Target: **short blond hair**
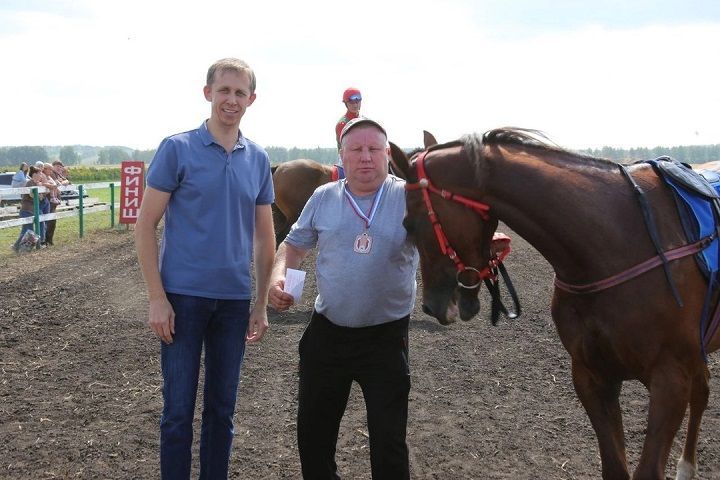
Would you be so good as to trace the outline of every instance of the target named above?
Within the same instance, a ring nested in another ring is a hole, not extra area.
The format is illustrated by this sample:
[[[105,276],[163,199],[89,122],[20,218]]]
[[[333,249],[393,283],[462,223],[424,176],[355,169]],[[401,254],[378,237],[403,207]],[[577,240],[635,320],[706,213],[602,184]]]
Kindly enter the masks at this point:
[[[215,79],[215,75],[217,71],[223,72],[230,71],[238,73],[246,73],[250,82],[250,93],[253,94],[256,88],[256,79],[255,74],[251,67],[244,61],[237,58],[229,57],[218,60],[210,66],[207,73],[206,84],[208,86],[212,85]]]

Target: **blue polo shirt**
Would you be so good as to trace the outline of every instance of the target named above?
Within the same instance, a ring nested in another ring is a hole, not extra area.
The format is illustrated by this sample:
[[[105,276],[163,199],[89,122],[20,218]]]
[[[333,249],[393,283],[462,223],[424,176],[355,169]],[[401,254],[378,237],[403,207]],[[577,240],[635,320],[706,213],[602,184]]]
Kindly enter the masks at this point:
[[[167,292],[208,298],[249,300],[251,296],[250,264],[252,257],[256,206],[271,204],[274,200],[270,163],[266,152],[258,145],[239,134],[238,142],[230,154],[214,140],[205,122],[197,129],[171,136],[162,141],[148,169],[147,183],[150,187],[171,194],[164,216],[164,229],[161,242],[159,264],[164,288]]]

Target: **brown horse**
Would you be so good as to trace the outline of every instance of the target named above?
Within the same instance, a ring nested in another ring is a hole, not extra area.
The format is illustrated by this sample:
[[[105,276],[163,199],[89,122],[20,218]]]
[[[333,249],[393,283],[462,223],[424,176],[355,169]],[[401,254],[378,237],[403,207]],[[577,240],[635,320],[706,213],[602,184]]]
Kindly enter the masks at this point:
[[[313,160],[303,159],[296,159],[272,167],[275,196],[275,202],[273,206],[273,219],[276,235],[276,245],[280,244],[289,232],[292,226],[298,218],[304,206],[316,188],[332,180],[334,166],[319,163]],[[438,143],[429,132],[424,130],[424,141],[425,149]]]
[[[673,296],[663,268],[655,268],[626,281],[584,293],[570,292],[566,287],[595,285],[658,255],[644,223],[643,214],[629,181],[614,162],[568,152],[523,129],[497,129],[480,136],[474,135],[426,150],[411,164],[400,149],[392,145],[393,159],[405,172],[408,182],[406,227],[416,243],[421,256],[424,308],[444,324],[452,321],[457,314],[466,321],[479,311],[479,278],[491,259],[490,247],[492,236],[500,220],[533,245],[553,267],[557,278],[550,311],[561,340],[571,357],[574,388],[588,415],[597,436],[604,480],[629,479],[619,395],[624,380],[637,379],[648,388],[650,399],[645,442],[633,479],[663,479],[672,444],[689,404],[690,410],[685,446],[677,468],[677,479],[692,479],[696,469],[696,449],[702,414],[707,406],[709,373],[700,345],[700,320],[707,283],[692,255],[668,262],[669,270],[684,306],[680,307]],[[633,179],[646,192],[664,251],[687,244],[672,195],[647,163],[626,167]],[[720,336],[716,332],[705,347],[708,353],[720,348]]]
[[[334,166],[319,163],[315,161],[306,159],[296,159],[272,167],[272,175],[275,194],[275,202],[272,207],[274,224],[276,236],[276,244],[279,245],[288,233],[292,226],[298,218],[305,204],[317,187],[331,181],[333,172]]]

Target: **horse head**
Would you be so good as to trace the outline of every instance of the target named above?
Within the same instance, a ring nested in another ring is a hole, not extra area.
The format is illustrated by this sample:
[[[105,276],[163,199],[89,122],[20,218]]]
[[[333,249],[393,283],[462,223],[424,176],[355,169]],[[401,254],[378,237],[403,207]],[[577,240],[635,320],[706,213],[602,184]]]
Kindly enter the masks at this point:
[[[488,275],[488,267],[493,255],[491,251],[492,240],[498,221],[487,213],[487,208],[477,197],[477,183],[464,172],[475,170],[471,160],[462,143],[457,141],[431,147],[408,157],[401,149],[391,143],[391,154],[407,181],[407,212],[403,224],[419,251],[423,284],[423,310],[436,318],[443,324],[451,323],[457,319],[468,320],[478,313],[480,306],[478,296],[480,286]]]

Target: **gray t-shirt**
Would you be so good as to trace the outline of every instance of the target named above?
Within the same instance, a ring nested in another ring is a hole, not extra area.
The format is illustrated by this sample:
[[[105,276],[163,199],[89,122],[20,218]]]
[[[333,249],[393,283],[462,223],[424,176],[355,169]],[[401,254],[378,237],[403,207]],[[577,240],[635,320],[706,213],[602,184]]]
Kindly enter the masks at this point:
[[[409,240],[402,223],[405,213],[405,181],[389,174],[370,226],[366,229],[366,222],[356,212],[345,194],[346,180],[328,183],[318,188],[311,197],[285,240],[291,245],[308,250],[317,246],[316,280],[319,293],[315,302],[315,309],[337,325],[348,327],[362,327],[381,324],[400,319],[410,314],[415,303],[418,256],[417,250]],[[354,196],[355,203],[368,217],[376,195],[363,197]],[[366,239],[357,238],[366,232],[373,240],[367,253],[356,253],[356,248],[362,251],[367,248]]]

